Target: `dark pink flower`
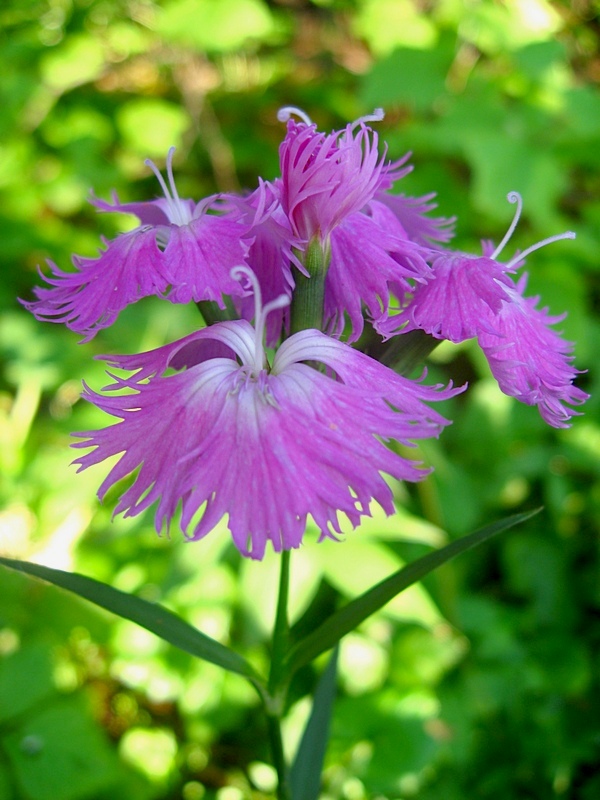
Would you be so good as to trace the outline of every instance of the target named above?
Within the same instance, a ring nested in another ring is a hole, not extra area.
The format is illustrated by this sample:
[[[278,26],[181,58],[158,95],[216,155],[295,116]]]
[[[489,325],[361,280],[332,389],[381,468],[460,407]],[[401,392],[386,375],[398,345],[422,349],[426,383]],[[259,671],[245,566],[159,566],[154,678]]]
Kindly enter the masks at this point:
[[[366,123],[383,119],[383,112],[379,110],[329,135],[322,134],[299,109],[287,108],[279,114],[283,121],[293,112],[301,116],[301,122],[288,121],[288,130],[280,149],[281,179],[274,185],[294,233],[306,244],[316,238],[320,241],[328,265],[324,301],[324,324],[329,332],[340,335],[349,321],[348,341],[356,341],[362,333],[365,313],[374,319],[388,309],[390,288],[408,287],[407,278],[419,279],[422,274],[429,271],[420,239],[411,240],[400,217],[419,233],[434,231],[445,221],[421,219],[420,215],[431,208],[419,200],[411,213],[398,214],[398,198],[387,198],[385,191],[412,169],[404,165],[409,155],[395,163],[385,163],[385,153],[380,157],[377,150],[378,137]]]
[[[316,126],[297,109],[287,108],[280,111],[279,120],[288,120],[287,133],[280,147],[280,201],[294,232],[299,238],[307,242],[317,237],[325,244],[334,228],[351,214],[359,211],[375,196],[385,175],[384,165],[385,153],[380,157],[378,151],[378,136],[364,122],[383,119],[383,111],[377,110],[373,116],[360,119],[343,129],[327,135],[317,131]],[[299,123],[289,119],[291,113],[299,114],[303,120]]]

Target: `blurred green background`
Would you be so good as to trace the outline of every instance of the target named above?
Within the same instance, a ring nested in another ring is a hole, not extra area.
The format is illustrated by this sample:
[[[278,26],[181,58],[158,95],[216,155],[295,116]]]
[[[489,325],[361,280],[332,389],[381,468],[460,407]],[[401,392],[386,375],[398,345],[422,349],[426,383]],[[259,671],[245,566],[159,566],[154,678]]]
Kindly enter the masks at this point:
[[[159,190],[143,160],[149,156],[162,166],[168,146],[176,144],[176,176],[182,197],[256,186],[257,176],[275,178],[283,129],[275,114],[281,105],[298,104],[326,131],[382,106],[388,114],[378,127],[394,159],[412,149],[415,169],[401,187],[409,195],[437,191],[440,214],[458,216],[456,246],[478,249],[480,237],[500,239],[513,215],[505,194],[519,190],[526,210],[511,247],[521,247],[571,228],[579,238],[542,250],[529,259],[530,293],[541,293],[553,313],[570,312],[560,326],[577,344],[577,365],[588,370],[580,384],[594,395],[570,431],[548,429],[535,411],[500,395],[481,355],[471,344],[438,347],[430,366],[433,378],[471,381],[471,390],[444,409],[455,421],[438,442],[421,447],[436,474],[418,487],[396,487],[400,512],[395,519],[376,516],[342,544],[315,545],[315,533],[292,560],[295,617],[315,598],[322,614],[427,549],[506,514],[544,504],[543,515],[451,565],[396,601],[343,642],[337,702],[325,771],[323,799],[460,800],[507,798],[593,800],[600,796],[600,583],[598,551],[600,523],[599,327],[600,173],[600,73],[598,3],[504,0],[4,0],[0,10],[0,549],[3,554],[82,572],[167,605],[210,634],[264,664],[275,589],[276,558],[253,564],[238,557],[224,528],[196,544],[155,536],[150,514],[135,520],[110,519],[114,494],[100,507],[94,496],[106,466],[75,476],[68,434],[107,423],[100,413],[78,401],[81,379],[99,389],[104,373],[94,354],[138,352],[185,334],[198,325],[194,311],[149,298],[126,310],[115,325],[84,347],[63,327],[37,323],[15,300],[30,297],[38,266],[50,258],[65,268],[72,252],[94,256],[102,235],[112,236],[132,221],[97,215],[87,201],[91,189],[104,199],[116,188],[122,200],[148,199]],[[271,797],[274,781],[256,697],[243,681],[167,648],[148,633],[49,587],[3,570],[0,579],[0,799],[5,800],[236,800]],[[292,749],[308,713],[317,665],[298,676],[285,743]]]

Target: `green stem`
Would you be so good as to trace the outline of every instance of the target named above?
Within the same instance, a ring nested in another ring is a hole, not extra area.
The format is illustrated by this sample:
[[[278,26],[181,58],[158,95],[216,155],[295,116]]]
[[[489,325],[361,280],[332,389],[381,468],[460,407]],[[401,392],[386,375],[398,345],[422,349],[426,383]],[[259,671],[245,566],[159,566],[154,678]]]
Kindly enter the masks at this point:
[[[288,772],[283,749],[283,745],[281,731],[281,721],[278,715],[267,714],[267,718],[269,739],[272,753],[273,763],[278,777],[277,796],[278,800],[292,800],[288,779]]]
[[[266,705],[268,732],[274,765],[278,778],[278,800],[291,800],[288,778],[288,770],[284,755],[281,731],[281,722],[285,709],[285,703],[287,692],[288,678],[286,674],[285,665],[289,642],[288,601],[290,577],[290,551],[283,551],[281,555],[281,565],[276,614],[272,641],[271,664],[268,685],[269,700]]]
[[[274,696],[280,686],[282,676],[281,669],[285,659],[289,641],[289,624],[287,611],[290,575],[290,550],[284,550],[281,554],[280,578],[275,621],[272,642],[271,667],[269,677],[269,690]]]
[[[207,326],[219,322],[231,320],[238,317],[229,296],[224,299],[226,308],[222,309],[215,301],[197,301],[196,305],[204,320]]]

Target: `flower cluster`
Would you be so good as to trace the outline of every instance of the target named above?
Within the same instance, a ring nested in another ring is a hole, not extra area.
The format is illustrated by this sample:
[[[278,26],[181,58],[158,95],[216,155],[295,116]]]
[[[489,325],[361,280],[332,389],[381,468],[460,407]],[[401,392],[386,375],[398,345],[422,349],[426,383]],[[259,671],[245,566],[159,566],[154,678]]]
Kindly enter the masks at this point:
[[[392,514],[393,494],[383,475],[414,482],[429,473],[395,446],[438,435],[448,422],[428,404],[452,397],[466,387],[433,386],[405,377],[359,349],[365,329],[384,340],[420,330],[434,338],[457,342],[476,337],[503,392],[537,407],[548,424],[564,428],[587,395],[574,385],[571,346],[551,327],[557,320],[524,295],[526,276],[512,278],[530,252],[556,239],[573,237],[570,232],[539,243],[503,264],[497,260],[517,224],[522,200],[514,192],[508,199],[519,204],[512,226],[498,248],[485,243],[482,257],[447,249],[454,220],[431,216],[433,194],[417,198],[390,192],[410,170],[407,158],[389,162],[370,124],[383,118],[380,110],[327,136],[296,108],[285,108],[278,117],[288,128],[280,149],[280,176],[272,182],[261,180],[249,194],[212,196],[198,202],[178,196],[173,173],[173,148],[166,160],[167,181],[150,161],[164,196],[141,203],[92,201],[99,210],[132,213],[140,219],[136,229],[105,242],[97,258],[73,257],[74,270],[66,272],[53,265],[34,301],[23,303],[38,319],[64,323],[87,341],[115,321],[122,308],[152,294],[176,304],[195,302],[208,323],[181,340],[143,354],[105,357],[111,366],[130,373],[128,379],[110,374],[112,381],[100,394],[85,386],[83,397],[120,421],[101,430],[78,433],[75,447],[89,449],[75,462],[83,468],[120,455],[98,492],[100,497],[125,476],[136,475],[115,509],[133,516],[155,503],[158,532],[181,511],[181,526],[188,539],[201,539],[226,515],[235,546],[245,555],[261,559],[269,540],[275,551],[299,547],[310,515],[325,538],[337,536],[340,511],[356,526],[374,500]]]

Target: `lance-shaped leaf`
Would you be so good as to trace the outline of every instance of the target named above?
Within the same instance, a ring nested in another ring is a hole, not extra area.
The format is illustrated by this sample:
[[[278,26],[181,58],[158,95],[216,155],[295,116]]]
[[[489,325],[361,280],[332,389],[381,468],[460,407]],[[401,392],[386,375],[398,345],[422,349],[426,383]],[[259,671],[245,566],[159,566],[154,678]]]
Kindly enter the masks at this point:
[[[316,687],[312,709],[290,772],[290,784],[292,800],[318,800],[320,792],[322,770],[329,734],[329,728],[335,694],[338,650],[336,647]]]
[[[253,683],[261,693],[263,681],[248,662],[237,653],[201,632],[172,612],[159,605],[121,591],[101,582],[75,573],[71,573],[24,561],[0,557],[0,564],[13,569],[41,579],[72,592],[121,617],[134,622],[150,631],[165,641],[186,652],[244,677]]]
[[[502,531],[521,523],[538,513],[542,509],[537,509],[532,511],[510,516],[450,543],[444,547],[432,552],[404,567],[331,615],[328,619],[295,645],[289,653],[286,664],[291,674],[337,644],[343,636],[352,631],[372,614],[380,609],[395,596],[414,583],[420,580],[432,571],[452,558],[484,542]]]

